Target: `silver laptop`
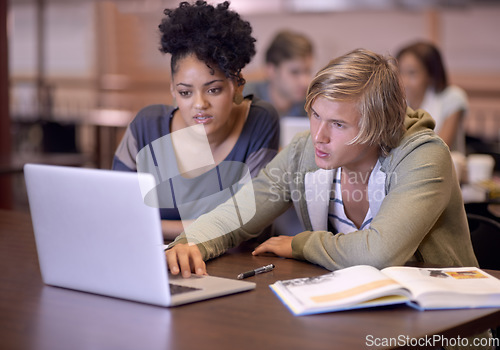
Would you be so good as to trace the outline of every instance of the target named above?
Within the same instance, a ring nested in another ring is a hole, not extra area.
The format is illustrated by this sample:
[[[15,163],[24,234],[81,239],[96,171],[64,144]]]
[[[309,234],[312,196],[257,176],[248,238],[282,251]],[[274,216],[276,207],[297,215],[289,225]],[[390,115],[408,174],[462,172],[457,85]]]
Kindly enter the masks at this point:
[[[139,184],[154,187],[155,181],[152,175],[103,170],[29,164],[25,164],[24,171],[40,267],[43,281],[49,285],[163,306],[173,306],[254,289],[255,283],[211,276],[194,276],[190,279],[169,275],[166,263],[159,210],[144,204]]]
[[[280,147],[285,147],[291,142],[293,138],[296,134],[310,129],[310,122],[308,117],[290,116],[284,116],[280,118]]]

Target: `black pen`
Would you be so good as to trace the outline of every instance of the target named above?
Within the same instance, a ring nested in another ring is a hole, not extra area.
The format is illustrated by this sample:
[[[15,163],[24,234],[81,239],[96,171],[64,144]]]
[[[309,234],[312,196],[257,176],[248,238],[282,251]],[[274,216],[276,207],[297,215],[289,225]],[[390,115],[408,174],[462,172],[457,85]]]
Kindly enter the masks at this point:
[[[253,270],[242,273],[237,276],[237,279],[242,279],[250,277],[261,273],[268,272],[274,269],[275,265],[274,264],[270,264],[265,266],[264,266]]]

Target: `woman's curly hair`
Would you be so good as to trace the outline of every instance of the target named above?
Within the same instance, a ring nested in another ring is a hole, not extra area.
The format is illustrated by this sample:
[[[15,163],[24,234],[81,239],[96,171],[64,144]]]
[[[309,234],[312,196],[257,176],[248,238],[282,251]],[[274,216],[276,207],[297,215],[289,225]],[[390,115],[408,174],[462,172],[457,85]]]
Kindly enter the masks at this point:
[[[255,54],[255,40],[251,35],[252,29],[249,22],[242,20],[239,14],[228,9],[230,2],[226,1],[216,6],[209,5],[204,1],[197,1],[193,4],[182,2],[176,9],[168,9],[164,11],[165,16],[159,26],[161,34],[161,43],[160,52],[172,54],[171,65],[172,72],[176,71],[178,60],[192,54],[209,66],[215,65],[229,78],[234,78],[240,86],[246,82],[241,75],[242,68],[248,63]]]

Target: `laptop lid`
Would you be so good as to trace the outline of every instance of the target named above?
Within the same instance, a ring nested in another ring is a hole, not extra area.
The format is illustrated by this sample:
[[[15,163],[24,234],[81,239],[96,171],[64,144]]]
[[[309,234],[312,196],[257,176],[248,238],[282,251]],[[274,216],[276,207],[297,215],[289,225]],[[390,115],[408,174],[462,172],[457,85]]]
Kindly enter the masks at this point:
[[[176,279],[178,284],[195,285],[190,292],[171,295],[158,208],[145,205],[141,194],[140,185],[155,187],[155,181],[152,175],[94,169],[28,164],[24,168],[26,183],[42,278],[45,284],[164,306],[178,305],[255,288],[255,283],[220,278],[214,285],[205,286],[211,278]]]
[[[280,147],[285,147],[291,142],[293,138],[296,134],[310,129],[310,122],[308,117],[290,116],[284,116],[280,118]]]

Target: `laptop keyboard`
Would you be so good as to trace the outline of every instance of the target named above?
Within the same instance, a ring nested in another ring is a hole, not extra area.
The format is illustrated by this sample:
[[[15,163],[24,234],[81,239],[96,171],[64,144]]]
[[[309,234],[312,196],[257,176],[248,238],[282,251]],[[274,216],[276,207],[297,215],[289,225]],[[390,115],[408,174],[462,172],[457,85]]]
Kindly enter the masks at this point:
[[[172,295],[184,293],[192,291],[200,290],[200,288],[198,288],[183,286],[170,283],[169,282],[170,290],[170,294]]]

